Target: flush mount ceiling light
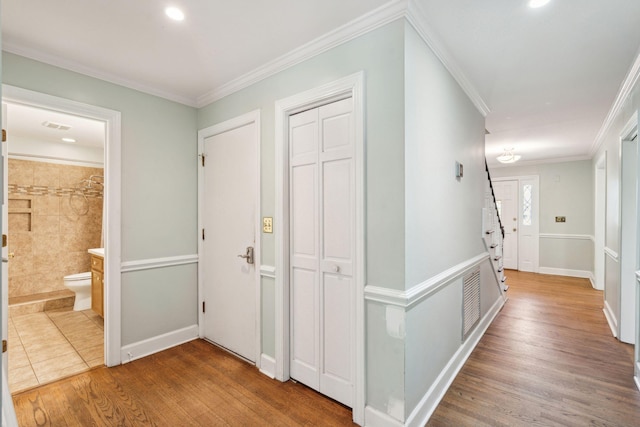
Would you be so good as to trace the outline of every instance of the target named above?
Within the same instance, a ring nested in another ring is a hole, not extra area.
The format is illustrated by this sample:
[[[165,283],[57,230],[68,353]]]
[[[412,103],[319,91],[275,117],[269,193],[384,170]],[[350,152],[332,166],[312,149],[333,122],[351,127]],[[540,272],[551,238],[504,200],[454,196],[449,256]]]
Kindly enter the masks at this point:
[[[168,7],[165,9],[165,13],[170,19],[178,21],[183,21],[185,17],[184,13],[179,9],[176,7]]]
[[[513,148],[509,149],[504,149],[503,154],[499,156],[496,158],[499,162],[507,164],[517,162],[521,157],[520,155],[514,155],[513,150]]]
[[[531,8],[539,8],[549,3],[551,1],[549,0],[529,0],[528,5]]]
[[[77,141],[73,138],[67,137],[66,137],[62,138],[63,143],[64,142],[70,143],[74,143]]]

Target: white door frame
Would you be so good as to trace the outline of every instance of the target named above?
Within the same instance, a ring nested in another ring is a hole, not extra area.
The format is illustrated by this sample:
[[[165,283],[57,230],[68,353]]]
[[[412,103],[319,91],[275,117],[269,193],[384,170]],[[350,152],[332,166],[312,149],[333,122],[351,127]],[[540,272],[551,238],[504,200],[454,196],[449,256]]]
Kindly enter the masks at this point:
[[[607,154],[605,150],[595,163],[594,174],[595,205],[594,220],[594,280],[592,284],[595,289],[604,290],[605,282],[605,250],[606,242],[605,238],[606,228],[606,216],[607,158]]]
[[[618,225],[619,258],[619,302],[618,337],[620,341],[633,344],[635,340],[636,302],[636,282],[634,273],[638,267],[637,257],[638,253],[637,219],[638,205],[638,177],[640,177],[640,150],[638,138],[638,115],[636,111],[632,116],[623,129],[620,136],[618,165],[619,193]],[[623,198],[623,187],[626,181],[622,165],[623,142],[635,140],[636,148],[636,156],[635,163],[636,171],[634,179],[636,204],[632,206],[625,205]],[[623,210],[633,212],[632,216],[623,216]],[[634,235],[634,240],[629,240],[630,236],[626,230],[631,230]]]
[[[253,161],[257,172],[256,193],[256,212],[254,258],[256,294],[255,308],[256,318],[256,347],[255,364],[260,369],[261,357],[261,278],[260,270],[261,260],[261,225],[259,220],[261,213],[261,196],[260,151],[261,143],[260,110],[255,110],[198,131],[198,233],[198,253],[199,257],[198,268],[198,311],[199,337],[204,339],[204,314],[202,310],[204,298],[204,271],[202,261],[202,256],[204,252],[204,244],[201,233],[203,228],[204,208],[204,169],[202,165],[202,158],[204,151],[204,139],[254,123],[256,128],[255,141],[255,149],[256,157]]]
[[[540,212],[539,193],[539,175],[528,175],[526,176],[517,176],[492,178],[495,182],[502,181],[512,181],[514,180],[518,182],[518,200],[517,209],[518,225],[516,233],[518,234],[518,269],[520,269],[520,244],[521,240],[520,236],[522,216],[522,193],[521,189],[522,185],[522,181],[529,180],[533,180],[535,187],[533,197],[534,205],[532,221],[534,226],[535,234],[534,243],[536,247],[533,250],[534,257],[533,262],[534,265],[533,272],[538,273],[539,271],[539,242],[540,238],[539,227]]]
[[[104,156],[105,184],[104,203],[106,207],[106,216],[103,220],[105,232],[105,307],[104,342],[105,364],[110,367],[121,364],[121,112],[104,108],[3,84],[2,89],[3,102],[41,108],[84,117],[105,122],[106,132]]]
[[[354,277],[356,288],[356,301],[355,314],[356,318],[355,369],[353,420],[362,426],[364,420],[364,384],[365,366],[364,343],[364,315],[365,253],[364,239],[365,235],[364,210],[364,73],[360,72],[339,80],[275,102],[275,129],[276,207],[274,223],[275,227],[275,265],[276,269],[275,288],[275,344],[276,378],[281,381],[289,380],[290,344],[289,339],[290,321],[289,244],[289,143],[288,138],[289,116],[299,112],[348,97],[353,97],[355,128],[355,150],[356,246]]]

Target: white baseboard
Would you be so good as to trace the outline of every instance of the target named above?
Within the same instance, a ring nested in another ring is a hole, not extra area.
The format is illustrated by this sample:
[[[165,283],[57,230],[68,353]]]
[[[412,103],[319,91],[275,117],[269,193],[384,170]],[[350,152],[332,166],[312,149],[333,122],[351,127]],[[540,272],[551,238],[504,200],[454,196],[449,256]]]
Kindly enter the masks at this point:
[[[556,275],[572,277],[584,278],[588,278],[593,282],[593,275],[592,271],[582,270],[564,269],[547,267],[539,267],[539,273],[541,274]]]
[[[276,360],[272,357],[262,353],[260,359],[260,372],[269,377],[275,380],[276,364]]]
[[[610,328],[612,333],[614,337],[618,338],[618,334],[617,330],[618,328],[616,319],[610,306],[607,301],[605,301],[603,311]]]
[[[401,427],[405,425],[402,422],[370,406],[365,406],[365,427]]]
[[[442,370],[435,382],[423,397],[408,418],[405,424],[407,426],[424,426],[431,416],[460,370],[486,331],[505,303],[504,298],[498,298],[490,309],[475,329],[469,336],[450,360],[446,367]]]
[[[194,325],[151,338],[121,347],[121,360],[123,364],[167,349],[193,340],[198,338],[198,325]]]

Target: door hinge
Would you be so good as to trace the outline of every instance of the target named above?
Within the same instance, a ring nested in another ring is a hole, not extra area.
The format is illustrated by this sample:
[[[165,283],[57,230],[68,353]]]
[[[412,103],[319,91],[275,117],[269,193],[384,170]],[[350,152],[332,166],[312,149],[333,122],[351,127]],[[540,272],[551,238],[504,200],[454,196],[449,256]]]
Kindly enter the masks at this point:
[[[6,142],[7,138],[7,133],[5,129],[2,129],[2,142]]]
[[[202,303],[202,312],[204,313],[206,312],[206,308],[204,300]]]
[[[201,154],[200,154],[202,166],[204,167],[205,165],[205,154],[203,153]]]
[[[7,340],[2,340],[2,353],[8,352],[7,351],[8,345]]]
[[[202,240],[205,240],[205,230],[203,227],[202,232]]]

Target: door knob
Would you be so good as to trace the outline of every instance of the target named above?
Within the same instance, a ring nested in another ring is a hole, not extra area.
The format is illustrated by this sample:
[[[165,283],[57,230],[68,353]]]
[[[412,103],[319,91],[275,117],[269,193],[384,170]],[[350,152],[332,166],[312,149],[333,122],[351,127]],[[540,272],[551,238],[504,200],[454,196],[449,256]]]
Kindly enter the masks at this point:
[[[516,232],[518,230],[515,228],[513,228],[513,232]]]
[[[248,264],[254,264],[254,248],[250,246],[246,248],[246,253],[243,255],[238,255],[238,257],[243,258],[245,259]]]

